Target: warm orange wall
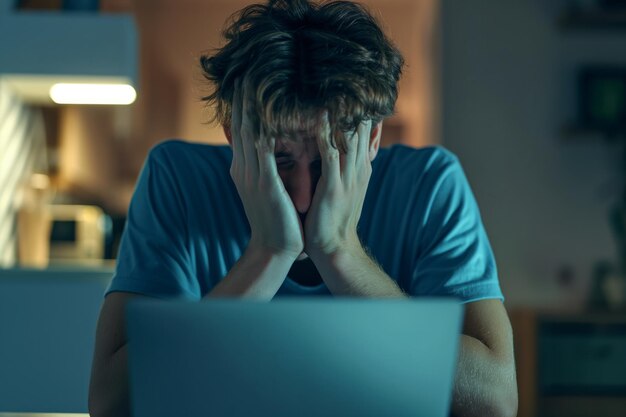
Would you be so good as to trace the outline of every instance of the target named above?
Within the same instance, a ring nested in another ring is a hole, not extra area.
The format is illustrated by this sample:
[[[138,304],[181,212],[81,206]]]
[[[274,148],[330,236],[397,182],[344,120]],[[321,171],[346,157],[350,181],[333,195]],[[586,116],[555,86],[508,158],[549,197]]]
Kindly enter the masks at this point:
[[[113,106],[65,106],[60,113],[59,122],[59,146],[57,155],[58,161],[58,176],[55,184],[61,193],[69,193],[81,202],[99,205],[111,213],[122,214],[126,212],[132,193],[136,174],[131,173],[128,168],[128,156],[137,153],[136,148],[127,138],[124,143],[124,129],[120,129],[120,123],[123,118],[121,114],[125,109]]]
[[[378,11],[386,33],[391,37],[403,54],[406,64],[399,88],[399,95],[397,103],[397,119],[406,127],[406,136],[399,138],[390,138],[389,143],[401,142],[413,146],[422,146],[439,142],[435,128],[437,99],[438,93],[435,86],[436,52],[436,44],[435,33],[439,0],[409,0],[403,1],[367,0],[363,2],[367,4],[373,9]]]
[[[169,137],[177,137],[211,143],[225,143],[221,128],[201,124],[206,118],[200,101],[202,80],[197,69],[197,59],[201,52],[219,46],[221,41],[220,31],[228,16],[250,2],[242,0],[215,0],[211,1],[183,0],[138,0],[134,3],[141,43],[141,77],[138,101],[135,106],[135,121],[132,140],[141,143],[133,165],[138,166],[145,155],[145,151],[153,144]],[[397,105],[397,119],[390,124],[402,123],[407,136],[401,138],[386,138],[392,142],[402,142],[417,146],[437,142],[432,129],[434,94],[432,76],[433,71],[432,46],[432,37],[437,0],[368,0],[364,2],[379,16],[389,34],[404,54],[407,64],[400,88],[400,93]]]
[[[102,107],[65,108],[61,111],[60,148],[60,182],[89,200],[105,202],[112,211],[124,212],[128,204],[134,182],[150,147],[168,138],[176,138],[211,143],[226,143],[221,128],[204,124],[207,115],[200,100],[202,81],[197,64],[200,53],[221,45],[221,30],[227,17],[252,1],[245,0],[105,0],[102,7],[105,12],[131,9],[135,15],[140,39],[140,76],[137,102],[131,106],[114,110]],[[434,88],[435,61],[433,57],[433,37],[438,0],[364,0],[382,23],[386,31],[404,54],[407,64],[401,81],[396,116],[389,120],[383,133],[383,144],[398,142],[419,146],[438,142],[433,126],[436,115],[434,103],[438,95]]]

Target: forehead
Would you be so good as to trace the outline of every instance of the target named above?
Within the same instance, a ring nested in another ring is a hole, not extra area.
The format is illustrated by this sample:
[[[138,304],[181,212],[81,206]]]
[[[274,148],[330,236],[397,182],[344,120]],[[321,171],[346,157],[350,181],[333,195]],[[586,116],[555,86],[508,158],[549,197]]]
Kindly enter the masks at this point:
[[[319,152],[317,141],[315,134],[310,132],[301,131],[299,132],[283,136],[276,140],[275,152],[287,153],[291,154],[312,153],[318,154]]]

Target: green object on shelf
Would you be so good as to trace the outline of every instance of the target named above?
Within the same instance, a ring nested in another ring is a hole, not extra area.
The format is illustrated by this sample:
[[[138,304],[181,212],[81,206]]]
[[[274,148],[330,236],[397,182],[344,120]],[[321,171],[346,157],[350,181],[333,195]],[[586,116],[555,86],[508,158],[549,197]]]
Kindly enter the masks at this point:
[[[626,113],[626,79],[615,77],[608,77],[594,80],[589,87],[590,89],[590,115],[594,122],[609,125],[618,125],[625,122],[624,117]]]

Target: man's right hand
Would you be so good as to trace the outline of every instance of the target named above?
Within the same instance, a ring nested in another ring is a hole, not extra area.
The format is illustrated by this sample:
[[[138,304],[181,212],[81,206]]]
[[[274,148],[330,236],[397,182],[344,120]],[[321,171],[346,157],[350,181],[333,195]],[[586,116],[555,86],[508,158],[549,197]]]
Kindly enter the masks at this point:
[[[304,249],[303,227],[294,205],[279,176],[274,154],[276,138],[266,137],[253,112],[249,90],[244,82],[236,80],[232,105],[231,134],[232,139],[233,157],[230,173],[243,204],[251,229],[251,238],[248,249],[272,253],[282,256],[293,256],[294,261]]]

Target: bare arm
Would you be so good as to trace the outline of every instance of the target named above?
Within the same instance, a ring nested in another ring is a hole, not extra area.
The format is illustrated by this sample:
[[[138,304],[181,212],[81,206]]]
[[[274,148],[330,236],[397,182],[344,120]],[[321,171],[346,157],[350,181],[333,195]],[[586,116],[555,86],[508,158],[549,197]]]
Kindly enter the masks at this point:
[[[477,416],[504,417],[515,416],[517,412],[517,389],[511,326],[504,308],[500,300],[484,300],[467,304],[459,352],[459,359],[454,387],[452,410],[456,417],[472,417]],[[355,244],[351,249],[347,249],[338,254],[313,259],[327,285],[333,294],[369,297],[405,297],[392,279],[386,274],[371,260],[367,260],[367,254]]]
[[[466,309],[453,397],[452,411],[456,417],[490,416],[514,417],[517,413],[518,401],[512,330],[509,319],[501,301],[492,299],[468,303]]]
[[[314,253],[311,257],[330,292],[335,295],[365,297],[386,298],[398,297],[402,298],[407,296],[392,278],[387,275],[362,248],[361,244],[357,242],[345,246],[342,250],[330,255],[318,255]]]
[[[106,297],[101,310],[96,332],[96,339],[89,392],[89,410],[91,417],[125,417],[130,416],[127,339],[125,321],[125,307],[130,300],[141,296],[133,293],[113,292]],[[248,250],[235,265],[224,279],[204,299],[227,296],[236,297],[250,297],[270,300],[277,291],[293,262],[292,257],[280,256],[259,250]]]
[[[368,297],[402,297],[406,296],[396,284],[365,252],[356,232],[360,211],[354,208],[362,208],[364,194],[371,172],[372,153],[376,146],[376,129],[372,130],[371,122],[361,122],[356,133],[346,138],[347,153],[341,155],[338,149],[330,145],[330,137],[327,116],[320,120],[321,127],[318,142],[322,164],[322,174],[305,224],[306,249],[332,294]],[[460,346],[460,354],[455,383],[452,410],[459,417],[485,416],[500,417],[514,416],[517,411],[517,392],[511,327],[504,308],[499,300],[485,300],[468,304]]]
[[[226,132],[233,149],[233,157],[230,173],[240,197],[251,228],[251,236],[249,245],[245,252],[228,274],[211,292],[207,297],[225,296],[248,297],[269,300],[275,295],[283,282],[291,266],[303,249],[304,245],[301,224],[294,206],[278,174],[276,162],[274,155],[275,139],[264,135],[259,126],[255,124],[245,81],[236,81],[234,93],[231,124]]]
[[[88,405],[90,417],[125,417],[130,416],[130,410],[128,388],[127,349],[127,342],[125,328],[125,307],[129,300],[140,297],[136,294],[120,292],[113,292],[106,297],[100,312],[96,334],[95,350],[92,365]]]
[[[296,212],[277,174],[272,141],[263,137],[263,146],[259,146],[255,136],[259,132],[251,125],[242,90],[238,85],[232,120],[233,161],[230,172],[239,192],[252,230],[251,241],[246,251],[225,277],[204,299],[216,297],[247,297],[265,300],[273,298],[283,282],[291,266],[303,247],[301,226]],[[112,293],[106,297],[99,317],[89,394],[89,410],[92,417],[124,417],[130,415],[127,340],[124,318],[125,304],[136,295],[128,293]]]
[[[231,297],[252,298],[262,300],[271,300],[282,284],[295,259],[289,255],[278,255],[274,252],[262,249],[255,250],[249,247],[244,254],[233,267],[225,278],[212,289],[204,298],[205,300],[217,297]]]

